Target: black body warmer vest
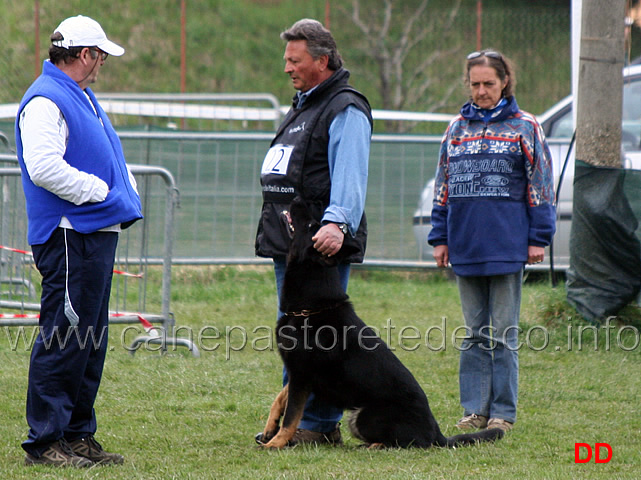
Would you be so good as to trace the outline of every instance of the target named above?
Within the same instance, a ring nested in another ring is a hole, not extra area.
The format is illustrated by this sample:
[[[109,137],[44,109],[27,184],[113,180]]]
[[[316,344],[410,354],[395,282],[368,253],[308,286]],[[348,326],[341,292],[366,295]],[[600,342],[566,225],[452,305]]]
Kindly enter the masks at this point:
[[[371,110],[367,99],[348,84],[349,72],[341,68],[311,93],[300,109],[291,108],[279,128],[263,163],[261,174],[263,205],[256,238],[256,255],[270,258],[287,256],[290,242],[289,229],[283,211],[289,210],[289,205],[295,196],[301,196],[309,206],[315,218],[320,221],[329,203],[331,186],[328,159],[329,128],[336,115],[351,105],[364,112],[372,125]],[[359,263],[363,261],[366,246],[367,230],[366,218],[364,213],[356,236],[346,235],[344,244],[350,246],[350,251],[357,251],[343,260],[352,263]]]

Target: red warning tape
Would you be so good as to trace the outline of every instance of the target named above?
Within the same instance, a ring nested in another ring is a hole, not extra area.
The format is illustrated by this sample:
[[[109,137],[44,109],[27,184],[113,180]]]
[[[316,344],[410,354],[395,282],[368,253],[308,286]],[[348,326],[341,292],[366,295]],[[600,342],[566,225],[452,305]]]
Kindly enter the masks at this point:
[[[136,316],[142,325],[145,331],[152,336],[156,337],[160,336],[158,332],[154,326],[147,320],[141,315],[137,313],[127,313],[122,312],[118,313],[110,313],[110,316],[115,317]],[[0,313],[0,319],[39,319],[41,314],[4,314]]]
[[[0,249],[2,249],[22,254],[27,255],[32,255],[32,252],[27,251],[14,248],[0,245]],[[135,278],[143,278],[143,274],[135,274],[119,270],[114,270],[112,271],[116,274]]]
[[[152,336],[156,337],[160,336],[158,332],[154,326],[140,314],[136,313],[129,313],[122,312],[118,313],[111,313],[110,316],[115,317],[132,316],[136,316],[142,325],[145,331]]]
[[[37,319],[41,316],[38,314],[0,314],[0,318],[16,319],[29,318],[33,319],[33,318]]]
[[[131,277],[138,278],[142,278],[143,276],[143,274],[135,274],[123,271],[117,270],[113,270],[114,273],[117,274],[126,276]]]
[[[32,255],[32,253],[27,251],[13,248],[4,246],[0,246],[0,249],[3,249],[27,255]]]

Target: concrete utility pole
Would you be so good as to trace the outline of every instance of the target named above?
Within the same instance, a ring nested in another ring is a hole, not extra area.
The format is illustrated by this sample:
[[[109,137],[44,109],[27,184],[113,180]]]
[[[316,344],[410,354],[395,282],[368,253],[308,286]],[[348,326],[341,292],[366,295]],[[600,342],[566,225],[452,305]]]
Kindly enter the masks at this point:
[[[577,137],[572,222],[570,237],[570,265],[566,273],[567,300],[587,319],[596,323],[614,315],[637,296],[641,288],[641,245],[635,233],[639,223],[624,190],[625,177],[621,165],[623,65],[624,61],[625,0],[583,0],[581,26],[577,103]]]
[[[622,100],[624,53],[624,24],[626,0],[583,0],[582,5],[581,40],[579,66],[579,79],[577,99],[577,118],[576,159],[595,166],[621,166]]]

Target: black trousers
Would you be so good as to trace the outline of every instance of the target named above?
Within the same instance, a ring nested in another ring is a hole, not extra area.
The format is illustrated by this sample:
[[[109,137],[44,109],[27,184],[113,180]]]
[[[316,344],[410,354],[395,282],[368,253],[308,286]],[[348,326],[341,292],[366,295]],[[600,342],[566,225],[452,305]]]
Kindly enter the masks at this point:
[[[53,443],[63,438],[69,441],[94,433],[97,427],[94,404],[101,380],[108,340],[109,302],[118,232],[98,232],[90,234],[81,234],[73,230],[57,228],[45,244],[32,246],[35,263],[42,276],[42,288],[39,333],[31,354],[26,411],[27,421],[30,427],[28,437],[22,446],[30,454],[39,456]]]

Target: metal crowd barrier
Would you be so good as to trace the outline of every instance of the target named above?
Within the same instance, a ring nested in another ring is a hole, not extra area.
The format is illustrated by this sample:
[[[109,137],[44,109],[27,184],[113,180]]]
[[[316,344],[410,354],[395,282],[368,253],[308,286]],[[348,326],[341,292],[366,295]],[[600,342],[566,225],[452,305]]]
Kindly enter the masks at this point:
[[[270,262],[254,255],[254,242],[262,201],[259,179],[260,166],[274,133],[154,131],[118,131],[129,164],[160,166],[172,172],[181,192],[179,209],[174,218],[174,245],[172,259],[174,265],[264,264]],[[426,181],[434,175],[440,140],[439,136],[419,135],[392,135],[374,134],[370,154],[368,188],[366,206],[369,233],[365,266],[411,268],[434,267],[433,259],[424,253],[425,240],[417,241],[414,215]],[[165,237],[159,222],[144,222],[149,230],[145,260],[151,263],[161,263]],[[0,162],[6,161],[15,166],[15,154],[0,154]]]
[[[195,357],[200,355],[198,348],[190,340],[175,337],[175,319],[170,309],[172,256],[174,243],[174,214],[179,201],[179,194],[172,174],[166,168],[144,165],[129,165],[137,180],[145,218],[120,234],[113,277],[109,320],[110,324],[135,324],[141,326],[140,334],[133,341],[128,350],[133,354],[142,346],[160,345],[159,350],[166,351],[168,346],[188,348]],[[0,167],[0,327],[38,326],[39,310],[39,288],[41,277],[34,264],[31,252],[27,242],[27,220],[19,167]],[[149,253],[149,242],[153,235],[161,236],[162,248],[161,257],[150,258]],[[151,288],[150,277],[156,275],[156,269],[161,271],[161,289]],[[160,323],[160,329],[153,326]],[[162,231],[155,230],[161,225]]]
[[[262,161],[273,137],[272,133],[176,132],[161,131],[153,132],[120,131],[120,135],[127,160],[137,164],[152,163],[169,169],[175,176],[181,191],[181,207],[176,217],[176,239],[173,264],[194,265],[241,264],[259,264],[267,261],[254,255],[254,243],[262,202],[259,174]],[[432,265],[421,257],[420,245],[415,241],[413,219],[425,182],[434,175],[441,137],[422,135],[389,135],[375,134],[372,139],[369,163],[369,174],[366,207],[369,234],[365,264],[369,266],[412,267],[421,268]],[[158,252],[158,246],[152,241],[149,248]]]
[[[172,263],[185,265],[250,264],[270,263],[265,259],[256,257],[254,253],[255,236],[262,202],[259,180],[260,166],[282,116],[288,107],[279,106],[276,98],[269,94],[176,94],[102,93],[98,96],[119,134],[128,163],[160,166],[172,172],[181,191],[181,209],[176,214],[174,226],[175,238]],[[375,124],[370,153],[368,189],[365,210],[368,216],[369,233],[365,265],[415,268],[434,267],[433,258],[425,252],[426,242],[421,238],[418,242],[414,214],[426,182],[434,175],[441,135],[452,115],[444,114],[373,110]],[[377,124],[390,121],[406,125],[411,123],[434,124],[425,131],[437,131],[439,135],[379,134]],[[0,127],[12,138],[17,104],[0,105]],[[161,259],[164,237],[161,231],[149,236],[148,261]],[[0,154],[0,162],[10,160],[11,155]]]

